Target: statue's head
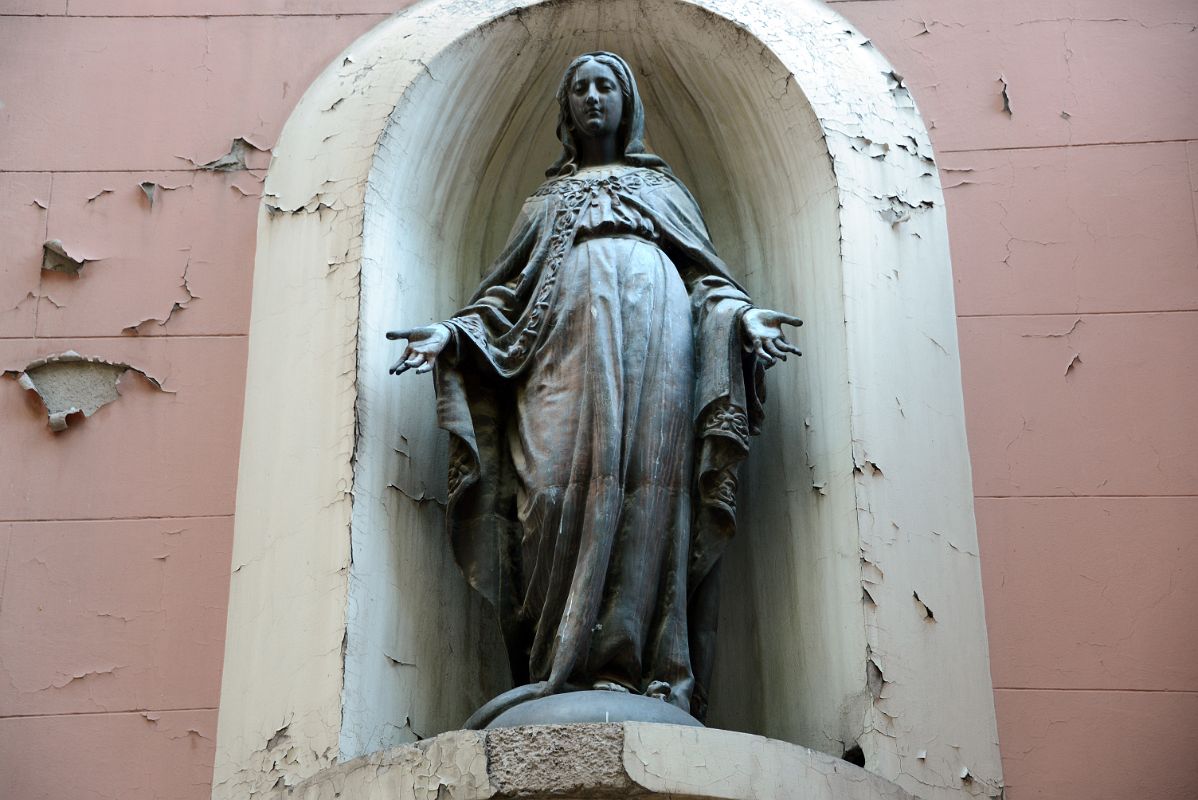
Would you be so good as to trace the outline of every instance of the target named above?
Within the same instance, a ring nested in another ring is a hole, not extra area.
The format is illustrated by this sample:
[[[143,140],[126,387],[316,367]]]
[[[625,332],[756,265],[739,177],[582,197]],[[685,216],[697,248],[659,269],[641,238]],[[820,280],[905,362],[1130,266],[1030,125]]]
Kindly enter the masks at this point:
[[[614,53],[601,51],[584,54],[573,60],[566,69],[557,92],[559,111],[557,135],[564,149],[557,162],[546,172],[549,177],[571,174],[577,170],[578,143],[581,137],[616,136],[616,153],[621,153],[623,162],[666,170],[664,162],[644,151],[644,111],[633,73],[625,60]]]
[[[600,52],[586,54],[574,60],[564,74],[557,97],[560,108],[559,124],[563,124],[574,137],[583,136],[597,138],[616,136],[626,139],[627,135],[623,122],[626,116],[631,118],[634,112],[630,107],[625,115],[625,105],[631,105],[635,92],[635,83],[627,64],[615,54]]]

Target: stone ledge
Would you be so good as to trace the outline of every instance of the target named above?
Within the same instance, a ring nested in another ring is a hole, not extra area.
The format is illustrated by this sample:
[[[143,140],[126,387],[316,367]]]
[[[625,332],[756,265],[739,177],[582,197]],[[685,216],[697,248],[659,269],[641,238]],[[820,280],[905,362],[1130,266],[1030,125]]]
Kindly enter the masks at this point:
[[[411,745],[384,751],[331,767],[293,787],[277,787],[265,795],[270,800],[467,800],[605,798],[626,797],[731,800],[909,800],[913,797],[896,785],[844,761],[796,745],[752,735],[719,730],[643,723],[617,723],[519,727],[490,731],[454,731]]]

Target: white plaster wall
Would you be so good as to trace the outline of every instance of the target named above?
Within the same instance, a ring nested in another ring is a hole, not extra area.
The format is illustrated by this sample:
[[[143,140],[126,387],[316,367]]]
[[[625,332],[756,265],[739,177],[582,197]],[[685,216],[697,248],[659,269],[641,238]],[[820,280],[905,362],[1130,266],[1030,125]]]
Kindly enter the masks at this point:
[[[482,666],[499,646],[494,628],[453,567],[442,532],[443,456],[427,378],[385,374],[396,353],[382,331],[444,318],[460,304],[500,246],[515,209],[553,155],[551,92],[568,58],[583,50],[613,48],[633,61],[646,96],[650,146],[669,160],[700,199],[720,250],[759,302],[803,315],[804,358],[771,371],[767,427],[743,476],[742,533],[730,552],[711,723],[810,745],[833,755],[860,741],[869,768],[928,798],[997,793],[999,778],[942,201],[925,129],[880,55],[841,19],[813,0],[774,3],[740,0],[530,3],[439,0],[415,6],[357,42],[305,94],[276,147],[259,233],[246,412],[233,581],[214,797],[242,796],[246,787],[293,782],[333,760],[451,728],[499,688],[505,676]],[[304,352],[303,364],[278,363],[279,347]],[[934,623],[914,600],[915,592],[935,612]]]

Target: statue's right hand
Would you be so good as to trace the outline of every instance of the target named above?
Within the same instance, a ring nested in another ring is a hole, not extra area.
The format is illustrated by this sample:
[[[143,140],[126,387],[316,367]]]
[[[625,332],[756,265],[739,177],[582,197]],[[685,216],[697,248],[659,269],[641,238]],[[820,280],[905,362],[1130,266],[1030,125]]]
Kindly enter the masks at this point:
[[[436,359],[449,342],[451,337],[451,329],[442,322],[427,326],[386,332],[386,337],[390,340],[405,339],[408,343],[398,361],[390,367],[389,373],[397,375],[413,368],[417,373],[424,373],[432,370]]]

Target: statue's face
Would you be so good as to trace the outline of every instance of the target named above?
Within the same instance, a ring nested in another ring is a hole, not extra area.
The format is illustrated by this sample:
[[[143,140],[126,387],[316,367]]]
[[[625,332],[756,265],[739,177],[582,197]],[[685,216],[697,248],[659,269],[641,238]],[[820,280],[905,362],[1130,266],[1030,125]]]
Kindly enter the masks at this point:
[[[624,99],[614,72],[607,66],[594,60],[585,62],[576,72],[569,88],[569,102],[576,129],[589,136],[597,138],[616,134],[621,123]]]

